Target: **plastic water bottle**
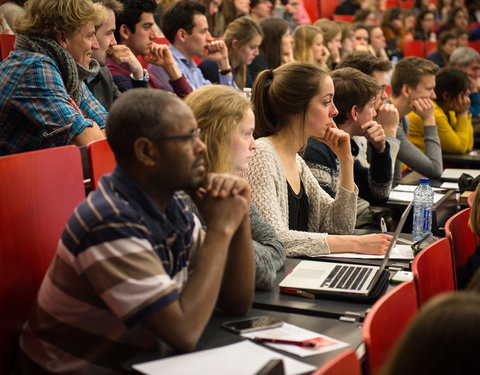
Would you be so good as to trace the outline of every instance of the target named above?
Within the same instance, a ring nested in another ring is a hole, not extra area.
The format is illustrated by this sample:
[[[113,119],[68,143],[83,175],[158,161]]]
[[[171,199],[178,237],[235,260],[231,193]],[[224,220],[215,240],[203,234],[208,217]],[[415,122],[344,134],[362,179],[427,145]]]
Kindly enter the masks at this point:
[[[429,178],[421,178],[419,186],[415,189],[414,196],[414,202],[413,225],[412,233],[413,241],[418,241],[425,237],[427,234],[431,234],[432,218],[432,208],[434,197],[434,192],[428,183],[430,182]]]
[[[251,100],[252,93],[252,89],[250,88],[245,87],[243,90],[244,96],[249,100]]]

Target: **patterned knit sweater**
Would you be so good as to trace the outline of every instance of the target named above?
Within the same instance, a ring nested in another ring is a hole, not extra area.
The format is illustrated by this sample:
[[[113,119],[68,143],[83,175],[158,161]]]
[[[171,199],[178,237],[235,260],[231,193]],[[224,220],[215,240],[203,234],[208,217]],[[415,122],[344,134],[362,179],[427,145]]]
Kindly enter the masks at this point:
[[[344,234],[351,234],[354,230],[356,214],[356,203],[358,191],[355,186],[355,193],[339,187],[336,198],[332,199],[320,186],[301,157],[297,154],[296,161],[301,180],[308,198],[309,206],[308,232],[289,230],[288,197],[287,184],[281,160],[272,143],[266,138],[259,138],[257,142],[257,146],[252,159],[247,177],[252,189],[252,200],[261,213],[277,232],[284,245],[288,256],[326,254],[330,252],[326,239],[327,233]]]

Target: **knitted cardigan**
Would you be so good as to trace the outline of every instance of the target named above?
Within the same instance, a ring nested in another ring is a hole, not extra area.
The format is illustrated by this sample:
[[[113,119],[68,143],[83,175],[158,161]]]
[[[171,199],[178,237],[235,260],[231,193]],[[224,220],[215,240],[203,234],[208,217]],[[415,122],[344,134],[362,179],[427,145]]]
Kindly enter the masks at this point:
[[[277,232],[284,245],[288,256],[299,256],[303,255],[312,256],[319,254],[328,254],[330,250],[326,240],[327,233],[344,234],[351,234],[354,230],[356,214],[356,203],[358,191],[356,187],[354,193],[340,187],[334,200],[319,186],[317,181],[301,157],[297,154],[296,162],[309,202],[308,232],[289,230],[288,196],[286,179],[280,158],[271,142],[266,138],[259,138],[257,142],[257,147],[251,160],[247,177],[252,189],[252,201],[265,218]]]

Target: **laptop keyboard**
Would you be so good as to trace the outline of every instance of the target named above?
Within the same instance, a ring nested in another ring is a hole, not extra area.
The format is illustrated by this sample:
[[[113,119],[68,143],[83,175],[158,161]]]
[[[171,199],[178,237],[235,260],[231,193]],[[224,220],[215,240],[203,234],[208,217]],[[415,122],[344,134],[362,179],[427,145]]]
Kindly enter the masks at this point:
[[[321,286],[321,287],[325,287],[348,290],[360,290],[363,286],[368,277],[374,269],[366,267],[351,266],[345,265],[338,265],[334,267],[334,268],[325,280]]]

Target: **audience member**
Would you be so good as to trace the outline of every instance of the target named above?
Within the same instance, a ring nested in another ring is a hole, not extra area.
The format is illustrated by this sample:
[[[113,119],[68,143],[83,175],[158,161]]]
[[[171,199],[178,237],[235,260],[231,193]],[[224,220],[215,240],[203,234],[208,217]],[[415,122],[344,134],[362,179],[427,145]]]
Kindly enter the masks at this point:
[[[290,28],[287,21],[279,18],[272,17],[259,22],[264,34],[264,37],[260,46],[260,52],[259,54],[248,67],[251,75],[254,81],[259,73],[266,69],[274,69],[283,64],[288,62],[293,61],[293,38],[290,33]]]
[[[335,121],[339,129],[349,133],[352,153],[354,160],[354,179],[359,191],[359,200],[357,206],[357,228],[364,228],[368,226],[374,229],[378,229],[380,224],[373,219],[373,214],[369,208],[369,203],[375,203],[384,202],[388,199],[393,178],[393,165],[390,151],[390,145],[387,141],[383,127],[375,121],[377,103],[384,88],[373,78],[355,69],[349,67],[335,70],[332,75],[335,90],[334,103],[338,111]],[[339,179],[338,161],[335,155],[327,145],[316,139],[310,137],[304,154],[304,158],[317,180],[325,191],[335,198]],[[398,150],[398,144],[394,141],[395,157]],[[398,113],[391,103],[389,109],[396,112],[398,121]]]
[[[389,59],[388,55],[386,51],[386,39],[380,26],[373,26],[369,28],[370,42],[371,47],[375,56],[383,59],[387,60]]]
[[[399,184],[401,177],[402,162],[413,170],[429,178],[438,179],[442,173],[443,169],[441,147],[434,115],[433,99],[435,99],[435,75],[438,71],[438,66],[431,61],[416,57],[405,57],[397,63],[391,77],[392,102],[398,110],[400,117],[400,121],[397,131],[397,139],[401,142],[394,174],[394,185]],[[410,124],[407,115],[413,111],[422,119],[424,130],[424,140],[425,148],[423,153],[408,140]]]
[[[480,67],[480,53],[469,47],[459,47],[451,55],[449,61],[449,65],[460,69],[466,72],[470,81],[470,101],[471,101],[469,110],[473,118],[477,119],[480,115],[480,98],[479,89]]]
[[[456,36],[457,40],[457,48],[462,47],[468,47],[469,45],[469,38],[470,34],[468,30],[462,29],[456,27],[449,30]]]
[[[312,25],[298,25],[293,34],[294,44],[293,54],[296,61],[301,61],[319,65],[325,68],[327,67],[327,61],[329,57],[329,52],[322,41],[324,41],[322,32],[319,28]]]
[[[8,0],[3,2],[0,6],[0,23],[0,33],[11,34],[15,33],[14,26],[17,15],[22,13],[24,5],[27,0]]]
[[[369,31],[367,27],[362,25],[355,25],[354,27],[353,25],[354,43],[353,48],[356,52],[358,50],[367,51],[371,51],[370,44],[370,42]]]
[[[353,22],[355,24],[360,24],[364,26],[369,27],[374,26],[378,24],[378,21],[373,11],[367,8],[362,8],[355,12]]]
[[[202,141],[206,144],[205,165],[207,173],[231,173],[238,174],[245,173],[248,169],[248,164],[256,145],[253,135],[255,121],[249,100],[236,90],[222,85],[210,85],[197,90],[186,98],[186,102],[191,108],[197,120]],[[252,203],[249,211],[256,268],[255,275],[257,289],[268,290],[273,288],[277,271],[282,268],[285,260],[285,251],[276,233]]]
[[[435,20],[440,23],[444,23],[447,22],[449,14],[450,14],[452,9],[453,9],[453,5],[452,7],[453,0],[439,0],[437,4],[437,11],[439,16],[439,20]]]
[[[250,0],[222,0],[222,6],[220,10],[225,20],[225,27],[227,27],[231,22],[240,17],[248,15],[250,10]]]
[[[340,4],[335,8],[334,14],[343,15],[351,15],[353,16],[360,8],[361,10],[361,0],[342,0]]]
[[[251,88],[253,83],[251,75],[247,68],[259,53],[259,47],[261,44],[263,36],[263,32],[260,26],[249,17],[243,16],[231,22],[228,26],[223,37],[225,43],[228,49],[228,56],[232,68],[234,80],[237,87],[243,90],[246,87]],[[214,61],[210,60],[204,60],[198,65],[206,79],[213,83],[220,83],[220,76],[218,64]]]
[[[247,312],[252,302],[254,289],[254,263],[248,215],[250,188],[244,180],[230,175],[205,175],[204,159],[205,145],[200,139],[195,119],[190,109],[177,97],[159,90],[135,89],[123,94],[112,106],[107,125],[107,138],[117,162],[114,172],[101,178],[99,188],[77,207],[68,221],[58,245],[57,252],[40,288],[31,317],[22,330],[16,374],[122,373],[122,363],[145,349],[158,346],[158,339],[177,350],[189,351],[194,348],[216,306],[231,314]],[[199,222],[176,192],[181,189],[190,190],[209,229],[204,233]]]
[[[414,16],[418,16],[421,12],[427,11],[436,12],[437,8],[435,3],[430,0],[415,0],[414,5],[412,9]],[[437,22],[437,18],[435,15],[435,19]]]
[[[355,226],[357,191],[353,178],[353,161],[348,134],[336,128],[332,118],[338,113],[333,103],[334,89],[332,80],[328,73],[316,65],[300,62],[291,62],[276,69],[261,72],[255,81],[252,98],[256,121],[255,134],[259,139],[249,169],[248,178],[252,188],[252,200],[260,211],[278,233],[289,256],[310,255],[348,251],[361,253],[384,254],[392,237],[384,234],[375,234],[364,236],[342,236],[330,235],[326,233],[351,234]],[[312,173],[298,153],[305,145],[311,135],[327,143],[337,157],[340,165],[339,186],[335,199],[331,198],[319,185]]]
[[[466,9],[463,7],[454,7],[448,15],[448,18],[445,24],[440,25],[437,29],[436,33],[439,35],[443,32],[451,29],[456,27],[467,30],[468,28],[468,15]]]
[[[456,35],[452,32],[446,31],[439,35],[437,42],[437,50],[433,52],[426,57],[428,60],[432,61],[440,67],[445,67],[448,63],[450,56],[457,47],[458,41]]]
[[[341,58],[345,58],[347,56],[353,51],[354,37],[352,29],[352,24],[348,22],[340,21],[336,21],[336,22],[339,26],[341,30],[341,41],[340,54]]]
[[[436,76],[435,94],[436,98],[434,102],[434,115],[442,150],[443,152],[461,154],[465,153],[473,148],[473,128],[471,120],[471,114],[469,114],[470,101],[469,97],[470,93],[469,88],[470,83],[466,72],[457,68],[448,67],[441,70]],[[422,118],[413,112],[408,115],[410,122],[410,129],[409,140],[423,151],[425,147],[424,140],[424,128]]]
[[[264,19],[272,16],[274,4],[271,0],[251,0],[250,3],[250,16],[255,22],[260,23]]]
[[[401,16],[403,30],[404,32],[403,41],[408,40],[410,40],[409,41],[414,39],[414,34],[416,19],[414,13],[409,10],[403,10]]]
[[[387,362],[381,370],[379,375],[418,375],[433,374],[440,375],[463,374],[480,374],[480,362],[476,346],[480,339],[480,298],[476,293],[447,293],[437,296],[428,302],[411,321],[395,347]]]
[[[145,87],[145,83],[149,88],[164,89],[172,89],[178,96],[183,98],[191,92],[192,88],[186,78],[180,71],[167,46],[152,42],[159,36],[155,30],[154,13],[157,6],[155,0],[119,0],[124,6],[123,12],[116,14],[116,26],[115,35],[120,47],[110,50],[107,65],[119,90],[124,91],[137,87]],[[167,82],[159,82],[156,77],[149,75],[148,71],[131,59],[131,52],[135,56],[142,56],[145,61],[163,72],[168,78]]]
[[[209,30],[213,38],[217,38],[222,36],[224,32],[225,28],[225,20],[223,15],[220,11],[224,0],[203,0],[202,2],[206,8],[206,14]]]
[[[95,24],[102,24],[104,15],[103,7],[88,0],[37,0],[27,2],[25,10],[16,20],[15,28],[17,32],[15,50],[0,65],[0,131],[2,138],[0,145],[0,155],[4,155],[69,144],[85,145],[91,141],[105,137],[102,132],[107,113],[83,83],[83,79],[99,71],[98,61],[91,59],[92,51],[99,48],[95,33]]]
[[[381,23],[381,27],[387,43],[387,50],[389,51],[389,55],[397,54],[396,50],[402,49],[403,45],[403,39],[405,34],[401,17],[402,15],[402,9],[398,7],[391,7],[386,10],[382,18]]]
[[[342,31],[339,25],[333,21],[326,19],[319,19],[313,24],[321,29],[324,37],[324,43],[328,49],[330,53],[329,59],[327,63],[328,67],[333,70],[340,61],[341,60],[341,56],[340,52],[342,47]]]
[[[430,10],[422,10],[417,16],[416,24],[414,32],[414,40],[429,41],[436,41],[436,35],[433,30],[435,23],[435,14]]]
[[[223,40],[217,40],[213,41],[209,32],[205,6],[201,3],[188,0],[183,0],[174,4],[170,7],[166,9],[162,16],[162,30],[165,36],[170,42],[169,48],[174,60],[193,90],[212,83],[205,78],[193,59],[194,57],[207,58],[215,61],[218,65],[220,75],[219,82],[226,85],[231,86],[235,85],[229,60],[227,47]],[[163,88],[169,91],[173,91],[168,81],[169,80],[165,70],[160,67],[150,64],[148,68],[149,73],[157,78]]]

